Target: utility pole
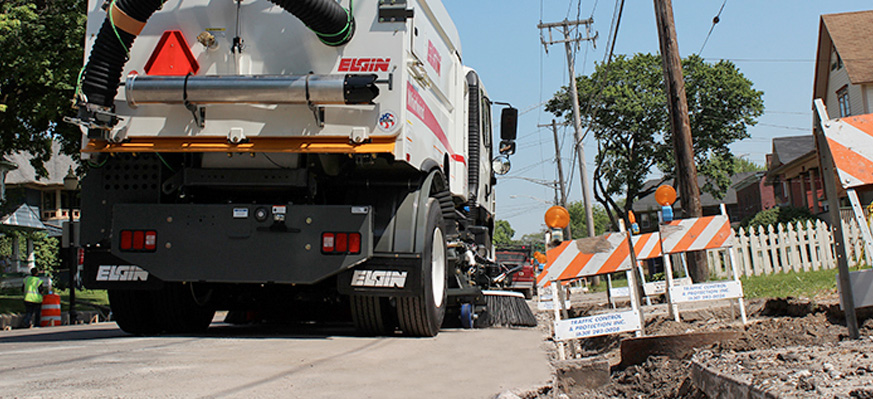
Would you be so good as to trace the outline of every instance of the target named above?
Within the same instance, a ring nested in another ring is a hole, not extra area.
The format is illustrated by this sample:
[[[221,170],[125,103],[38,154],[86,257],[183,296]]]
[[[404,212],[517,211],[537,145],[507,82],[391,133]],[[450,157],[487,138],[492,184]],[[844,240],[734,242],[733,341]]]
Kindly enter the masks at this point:
[[[554,141],[557,166],[559,187],[560,191],[560,200],[559,204],[566,209],[568,205],[567,204],[566,190],[565,186],[560,149],[558,140],[557,127],[556,121],[553,119],[550,124],[538,124],[537,127],[551,127],[552,129]],[[572,239],[572,232],[571,227],[569,224],[564,230],[564,234],[568,239]]]
[[[681,60],[679,54],[671,0],[653,0],[663,66],[676,165],[676,179],[683,212],[686,217],[702,217],[702,211],[699,188],[697,184],[697,171],[694,159],[693,147],[685,88],[682,72]],[[696,283],[708,280],[708,272],[706,262],[701,253],[689,253],[688,258],[692,280]]]
[[[576,83],[576,78],[571,43],[596,39],[597,35],[590,36],[589,26],[593,23],[593,19],[571,21],[566,20],[558,23],[537,24],[538,29],[549,29],[549,40],[542,39],[543,44],[548,52],[548,45],[564,43],[565,47],[570,79],[570,85],[574,123],[574,139],[580,171],[583,201],[585,208],[587,231],[588,237],[594,237],[595,235],[590,188],[582,140],[581,125],[581,120]],[[578,26],[585,25],[588,36],[582,37],[570,38],[570,26]],[[563,27],[564,40],[552,40],[551,28]]]

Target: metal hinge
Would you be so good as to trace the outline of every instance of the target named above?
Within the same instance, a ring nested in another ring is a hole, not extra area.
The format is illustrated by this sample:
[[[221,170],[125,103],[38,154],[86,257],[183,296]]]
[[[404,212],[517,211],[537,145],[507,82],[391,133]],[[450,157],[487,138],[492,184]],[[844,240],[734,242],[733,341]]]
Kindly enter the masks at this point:
[[[414,9],[407,9],[407,0],[379,0],[379,13],[378,15],[380,23],[393,22],[405,22],[408,18],[412,18],[414,15]]]

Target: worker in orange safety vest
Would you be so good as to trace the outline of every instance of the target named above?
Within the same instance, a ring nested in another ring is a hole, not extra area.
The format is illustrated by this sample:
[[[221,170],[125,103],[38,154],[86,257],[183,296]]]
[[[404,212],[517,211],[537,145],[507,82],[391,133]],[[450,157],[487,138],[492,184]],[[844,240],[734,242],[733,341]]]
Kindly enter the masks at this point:
[[[34,324],[39,325],[38,320],[42,302],[43,282],[38,276],[40,271],[36,268],[31,268],[31,275],[25,278],[23,287],[24,295],[24,301],[26,312],[22,325],[25,328],[30,328],[34,322]]]

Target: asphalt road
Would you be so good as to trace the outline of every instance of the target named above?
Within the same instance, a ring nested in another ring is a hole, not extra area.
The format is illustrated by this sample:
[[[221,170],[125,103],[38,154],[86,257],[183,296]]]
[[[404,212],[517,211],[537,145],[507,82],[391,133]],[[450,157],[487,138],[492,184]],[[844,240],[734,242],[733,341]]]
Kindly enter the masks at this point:
[[[150,397],[252,398],[257,397],[317,398],[489,398],[505,390],[533,388],[549,382],[550,370],[542,345],[542,334],[535,329],[444,330],[435,338],[378,337],[368,338],[356,337],[348,326],[234,326],[215,322],[206,334],[197,336],[134,337],[123,332],[113,323],[95,324],[0,332],[0,397]]]

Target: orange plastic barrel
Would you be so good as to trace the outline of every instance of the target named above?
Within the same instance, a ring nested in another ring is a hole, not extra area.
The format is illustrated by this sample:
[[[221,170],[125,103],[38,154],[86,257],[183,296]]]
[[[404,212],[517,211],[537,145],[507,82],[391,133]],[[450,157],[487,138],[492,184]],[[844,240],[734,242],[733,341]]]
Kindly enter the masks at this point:
[[[43,300],[41,308],[40,325],[41,327],[54,326],[61,326],[61,313],[60,296],[55,294],[48,294],[43,296]]]

